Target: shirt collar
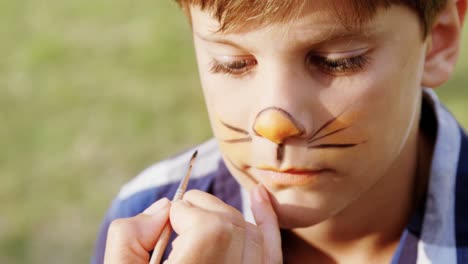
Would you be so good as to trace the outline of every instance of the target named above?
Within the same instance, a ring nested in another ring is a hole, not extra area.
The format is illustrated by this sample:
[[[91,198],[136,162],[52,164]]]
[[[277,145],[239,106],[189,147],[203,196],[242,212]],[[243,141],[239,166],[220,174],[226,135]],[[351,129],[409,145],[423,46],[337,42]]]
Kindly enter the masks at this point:
[[[437,96],[433,90],[428,88],[423,88],[423,99],[431,109],[431,111],[436,120],[437,131],[429,176],[428,187],[423,207],[416,210],[411,218],[407,228],[401,238],[400,243],[393,260],[392,263],[456,263],[455,229],[454,225],[455,221],[455,187],[461,142],[461,136],[460,129],[456,120],[440,102]]]

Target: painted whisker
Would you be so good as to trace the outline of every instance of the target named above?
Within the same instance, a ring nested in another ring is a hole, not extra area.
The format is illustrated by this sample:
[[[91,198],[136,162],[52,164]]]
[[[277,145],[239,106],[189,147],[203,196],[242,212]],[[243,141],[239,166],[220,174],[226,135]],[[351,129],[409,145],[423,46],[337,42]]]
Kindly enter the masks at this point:
[[[252,138],[250,137],[245,137],[245,138],[229,139],[223,140],[223,142],[228,143],[236,143],[251,142],[252,140]]]
[[[346,112],[346,110],[345,110],[338,115],[325,122],[321,127],[308,138],[307,139],[308,142],[310,142],[314,141],[314,137],[316,137],[319,133],[330,125]],[[320,138],[322,138],[321,136]]]
[[[348,143],[330,144],[319,144],[306,147],[309,149],[318,149],[335,148],[348,148],[355,147],[355,146],[363,144],[367,142],[367,140],[359,143]]]
[[[248,131],[242,129],[228,124],[220,120],[221,124],[225,126],[227,128],[231,130],[242,134],[247,135],[249,134]]]
[[[350,126],[342,128],[341,128],[324,135],[316,138],[311,138],[313,139],[308,140],[308,143],[311,143],[323,138],[327,137],[344,130],[350,127]]]
[[[307,139],[308,141],[311,140],[324,129],[337,119],[337,117],[335,117],[330,120],[329,120],[320,127],[311,137]]]
[[[318,145],[308,146],[309,149],[314,148],[346,148],[353,147],[359,144],[320,144]]]

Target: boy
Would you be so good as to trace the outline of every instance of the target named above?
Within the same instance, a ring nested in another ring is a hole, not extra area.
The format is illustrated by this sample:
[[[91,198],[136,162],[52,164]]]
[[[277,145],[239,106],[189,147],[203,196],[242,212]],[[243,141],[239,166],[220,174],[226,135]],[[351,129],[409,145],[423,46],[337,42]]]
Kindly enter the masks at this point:
[[[430,89],[442,85],[452,73],[458,54],[461,28],[466,10],[467,0],[397,1],[337,1],[301,1],[181,0],[180,4],[190,19],[201,80],[215,140],[196,147],[199,151],[189,188],[201,190],[187,192],[183,201],[170,205],[165,197],[171,197],[185,171],[191,152],[153,166],[125,186],[109,210],[100,235],[94,263],[103,262],[107,236],[106,263],[145,263],[168,216],[178,237],[165,253],[173,263],[468,263],[468,211],[463,207],[468,198],[464,191],[468,186],[468,138]]]

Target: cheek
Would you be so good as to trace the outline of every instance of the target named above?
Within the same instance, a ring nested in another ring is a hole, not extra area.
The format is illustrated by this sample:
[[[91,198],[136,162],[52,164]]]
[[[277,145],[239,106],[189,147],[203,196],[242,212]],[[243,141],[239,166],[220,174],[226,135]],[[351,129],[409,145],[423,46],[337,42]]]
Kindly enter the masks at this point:
[[[356,150],[355,154],[344,161],[343,166],[344,170],[349,171],[356,175],[367,175],[368,181],[375,175],[382,175],[401,154],[409,143],[408,139],[412,132],[417,128],[418,116],[420,106],[421,88],[418,84],[420,76],[420,58],[417,54],[413,56],[408,55],[408,59],[391,61],[390,65],[374,70],[365,77],[360,79],[360,85],[352,85],[360,92],[346,96],[351,101],[357,102],[356,107],[361,114],[356,123],[355,131],[366,136],[369,140],[367,144]]]
[[[230,96],[222,92],[227,89],[218,89],[214,86],[219,83],[219,80],[210,76],[205,76],[208,77],[203,80],[204,94],[210,121],[212,130],[215,138],[216,138],[227,163],[231,162],[239,169],[244,169],[251,159],[252,151],[252,137],[250,121],[250,114],[245,103],[241,100],[235,100]]]
[[[200,78],[205,99],[210,115],[220,118],[237,126],[240,126],[246,129],[246,121],[249,121],[249,113],[248,115],[249,106],[254,99],[254,96],[244,87],[245,85],[242,81],[227,77],[226,75],[220,73],[216,74],[211,73],[206,66],[200,70]]]
[[[199,73],[206,105],[213,133],[217,140],[227,165],[230,167],[231,172],[235,172],[239,169],[243,169],[248,160],[251,153],[250,149],[251,141],[250,124],[249,103],[250,97],[248,93],[243,92],[240,82],[221,74],[214,74],[210,72],[210,57],[202,52],[197,51],[197,60],[199,69]],[[230,166],[231,161],[237,168]]]

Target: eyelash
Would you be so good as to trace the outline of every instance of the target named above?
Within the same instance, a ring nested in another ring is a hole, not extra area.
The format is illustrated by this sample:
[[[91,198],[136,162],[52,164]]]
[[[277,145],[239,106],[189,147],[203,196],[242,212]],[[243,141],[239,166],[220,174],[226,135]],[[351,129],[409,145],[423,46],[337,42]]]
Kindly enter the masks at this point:
[[[352,57],[344,58],[339,58],[333,59],[312,54],[308,56],[307,61],[310,65],[313,65],[318,68],[325,73],[332,75],[340,75],[353,72],[359,71],[364,69],[368,65],[370,61],[370,57],[365,54]]]
[[[370,57],[365,54],[353,57],[332,59],[314,54],[309,54],[306,59],[306,62],[311,65],[318,68],[324,73],[332,75],[340,75],[361,70],[365,68],[370,61]],[[254,59],[242,59],[228,62],[220,62],[214,59],[211,63],[210,72],[214,73],[218,73],[240,77],[250,72],[251,69],[257,65],[257,61]]]
[[[220,73],[224,74],[229,75],[241,76],[249,72],[253,67],[257,65],[257,61],[256,60],[248,59],[243,59],[239,60],[236,60],[228,62],[220,62],[214,59],[211,63],[210,72],[215,73]]]

